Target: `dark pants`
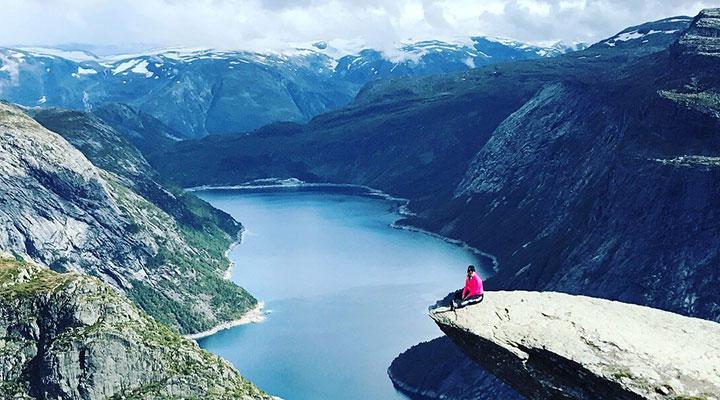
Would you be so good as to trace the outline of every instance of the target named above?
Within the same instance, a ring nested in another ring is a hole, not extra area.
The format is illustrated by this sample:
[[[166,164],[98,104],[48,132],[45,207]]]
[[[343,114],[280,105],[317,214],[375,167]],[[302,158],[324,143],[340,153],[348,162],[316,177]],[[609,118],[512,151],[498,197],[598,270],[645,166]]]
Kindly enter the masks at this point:
[[[478,295],[470,296],[462,300],[462,294],[463,290],[461,289],[455,292],[451,306],[452,309],[458,309],[463,307],[481,302],[483,299],[483,295]]]

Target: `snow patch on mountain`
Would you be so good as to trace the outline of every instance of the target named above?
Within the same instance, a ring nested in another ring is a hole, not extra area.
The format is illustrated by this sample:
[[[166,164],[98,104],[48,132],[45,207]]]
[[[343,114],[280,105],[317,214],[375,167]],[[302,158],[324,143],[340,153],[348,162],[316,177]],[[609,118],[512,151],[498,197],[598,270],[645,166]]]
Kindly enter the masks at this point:
[[[97,74],[97,71],[91,68],[84,68],[80,66],[79,65],[76,73],[78,74],[76,75],[93,75]]]
[[[148,70],[147,67],[149,65],[148,61],[141,61],[141,62],[137,64],[132,67],[131,72],[138,74],[141,74],[148,78],[153,77],[154,73]]]
[[[608,46],[613,47],[619,42],[626,42],[632,40],[636,40],[650,35],[659,34],[672,34],[678,32],[677,28],[672,30],[663,31],[661,30],[651,30],[647,32],[643,33],[638,31],[622,32],[615,36],[603,42],[605,44]]]
[[[134,67],[139,61],[134,59],[131,59],[131,60],[123,62],[118,65],[112,70],[112,74],[115,75],[125,72],[130,69]]]

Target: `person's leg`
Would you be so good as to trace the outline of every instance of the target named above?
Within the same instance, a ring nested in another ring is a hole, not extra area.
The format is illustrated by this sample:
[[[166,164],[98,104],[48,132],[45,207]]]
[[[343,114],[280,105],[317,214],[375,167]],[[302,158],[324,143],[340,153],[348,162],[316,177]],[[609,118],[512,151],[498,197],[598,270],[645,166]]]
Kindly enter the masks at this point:
[[[458,289],[460,290],[455,291],[453,298],[451,302],[451,309],[455,309],[459,307],[458,306],[462,301],[462,289]]]
[[[480,303],[483,299],[483,295],[474,295],[476,296],[471,296],[462,301],[458,308],[463,307],[469,305]]]

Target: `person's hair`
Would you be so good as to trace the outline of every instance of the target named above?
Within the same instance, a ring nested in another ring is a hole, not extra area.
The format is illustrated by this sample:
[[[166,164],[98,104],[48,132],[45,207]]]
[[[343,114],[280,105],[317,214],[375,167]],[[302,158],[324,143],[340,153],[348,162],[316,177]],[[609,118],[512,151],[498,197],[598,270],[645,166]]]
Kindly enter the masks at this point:
[[[469,265],[467,269],[469,271],[475,272],[475,266],[473,265]]]

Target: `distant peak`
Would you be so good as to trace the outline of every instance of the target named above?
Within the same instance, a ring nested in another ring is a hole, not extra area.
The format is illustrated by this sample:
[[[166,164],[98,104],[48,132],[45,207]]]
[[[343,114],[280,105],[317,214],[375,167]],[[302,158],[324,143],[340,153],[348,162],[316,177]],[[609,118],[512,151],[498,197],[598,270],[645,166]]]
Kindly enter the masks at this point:
[[[325,41],[318,41],[313,43],[312,42],[312,46],[318,49],[323,50],[327,48],[328,47],[328,43]]]

